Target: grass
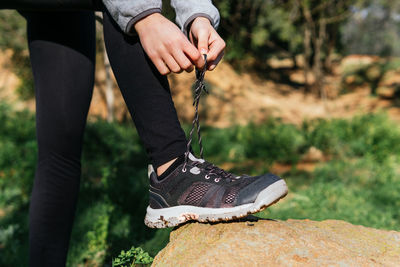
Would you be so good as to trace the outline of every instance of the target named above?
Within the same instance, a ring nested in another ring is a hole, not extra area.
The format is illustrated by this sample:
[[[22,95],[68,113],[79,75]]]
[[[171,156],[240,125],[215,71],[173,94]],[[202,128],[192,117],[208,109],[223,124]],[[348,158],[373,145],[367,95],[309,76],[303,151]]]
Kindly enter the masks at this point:
[[[254,174],[268,171],[274,163],[290,164],[294,166],[311,146],[322,151],[329,161],[320,163],[314,171],[309,172],[298,170],[294,167],[282,175],[288,182],[290,193],[285,199],[258,215],[262,217],[277,219],[311,219],[315,220],[338,219],[375,228],[400,230],[400,143],[400,128],[384,114],[366,114],[347,120],[339,119],[306,121],[299,127],[271,119],[260,125],[239,126],[223,129],[204,127],[203,138],[205,146],[205,157],[215,163],[236,166],[233,171]],[[82,167],[81,191],[69,251],[68,266],[108,266],[119,254],[121,262],[135,254],[150,260],[168,241],[170,229],[155,230],[144,227],[143,220],[148,201],[147,190],[148,184],[146,172],[147,157],[132,124],[110,124],[100,120],[88,124],[85,139]],[[36,162],[36,147],[33,115],[28,112],[15,112],[8,104],[0,103],[0,180],[0,266],[27,266],[27,215]],[[121,254],[121,250],[129,251],[133,255]],[[140,248],[149,253],[148,258]]]
[[[400,212],[398,208],[400,204],[400,188],[399,161],[390,160],[380,165],[368,157],[352,161],[335,160],[324,164],[311,173],[305,173],[294,171],[284,176],[289,184],[290,194],[277,205],[273,206],[259,214],[262,218],[297,219],[307,219],[316,220],[335,219],[344,220],[352,223],[381,229],[400,230]]]

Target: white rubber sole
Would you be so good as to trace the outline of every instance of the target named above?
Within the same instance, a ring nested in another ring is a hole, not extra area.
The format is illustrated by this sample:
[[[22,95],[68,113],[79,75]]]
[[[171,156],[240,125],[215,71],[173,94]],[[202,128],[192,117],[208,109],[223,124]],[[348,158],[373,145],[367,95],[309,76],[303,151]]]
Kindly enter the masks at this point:
[[[208,208],[192,206],[178,206],[160,209],[153,209],[148,205],[147,210],[144,223],[149,227],[154,228],[160,228],[173,227],[191,220],[202,222],[208,222],[227,221],[237,219],[260,211],[277,202],[282,198],[286,196],[288,192],[287,186],[284,180],[279,180],[272,184],[262,191],[259,194],[254,203],[246,204],[240,206],[229,208]]]

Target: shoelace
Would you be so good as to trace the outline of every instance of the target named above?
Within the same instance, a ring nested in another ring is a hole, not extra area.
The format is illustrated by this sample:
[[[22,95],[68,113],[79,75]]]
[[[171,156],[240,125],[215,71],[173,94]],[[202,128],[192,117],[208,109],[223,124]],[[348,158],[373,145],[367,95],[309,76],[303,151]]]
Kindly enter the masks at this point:
[[[200,150],[200,156],[203,160],[203,150],[201,134],[201,129],[199,121],[199,117],[198,108],[201,94],[204,90],[204,92],[209,93],[208,92],[205,87],[204,80],[205,73],[207,69],[207,54],[203,54],[205,63],[203,69],[200,70],[196,68],[196,79],[194,93],[194,98],[193,105],[195,108],[195,113],[194,118],[192,122],[192,126],[191,130],[189,134],[189,139],[187,143],[187,149],[185,153],[185,159],[184,164],[182,170],[186,172],[186,166],[188,161],[188,157],[190,152],[190,147],[192,142],[194,129],[196,128],[197,130],[198,142]]]
[[[204,163],[195,162],[194,166],[202,165],[203,169],[208,172],[208,177],[215,176],[219,178],[219,177],[225,179],[229,179],[229,181],[232,179],[236,178],[233,174],[229,173],[222,169],[209,162],[205,161]]]
[[[203,54],[205,63],[202,70],[196,69],[196,79],[194,93],[194,100],[193,105],[195,108],[195,113],[192,125],[187,144],[187,149],[185,153],[185,160],[182,169],[185,173],[188,160],[189,154],[195,128],[197,129],[198,144],[200,149],[200,155],[201,159],[204,159],[203,154],[203,148],[201,134],[201,127],[199,121],[199,115],[198,111],[200,98],[202,92],[208,93],[204,83],[204,79],[205,73],[207,69],[207,54]],[[226,179],[236,179],[240,178],[233,175],[218,167],[211,163],[204,161],[204,163],[196,162],[193,165],[196,167],[203,167],[208,173],[208,178],[212,175],[218,176],[218,182],[220,177]]]

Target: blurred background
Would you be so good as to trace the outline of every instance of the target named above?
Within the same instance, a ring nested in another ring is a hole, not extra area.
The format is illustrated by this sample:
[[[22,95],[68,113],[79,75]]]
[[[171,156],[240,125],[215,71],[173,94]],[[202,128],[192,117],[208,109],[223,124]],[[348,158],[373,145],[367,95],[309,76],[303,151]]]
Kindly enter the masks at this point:
[[[205,75],[210,94],[202,98],[200,110],[204,136],[205,158],[232,172],[254,174],[273,171],[287,180],[290,192],[286,198],[256,216],[275,219],[338,219],[375,228],[400,230],[400,88],[400,2],[388,0],[291,0],[283,1],[261,0],[214,0],[221,14],[220,33],[227,43],[225,58],[216,70]],[[82,168],[81,193],[70,246],[68,266],[110,266],[112,259],[133,246],[142,248],[153,257],[168,241],[170,229],[156,230],[146,228],[143,221],[148,201],[147,158],[110,69],[104,50],[102,38],[101,14],[98,14],[97,33],[97,64],[95,88],[85,138]],[[28,209],[36,162],[34,90],[26,42],[25,20],[14,11],[2,10],[0,14],[0,266],[27,266]],[[188,131],[194,111],[191,105],[194,73],[168,76],[180,120]],[[165,15],[173,20],[174,15],[168,1],[164,1]]]

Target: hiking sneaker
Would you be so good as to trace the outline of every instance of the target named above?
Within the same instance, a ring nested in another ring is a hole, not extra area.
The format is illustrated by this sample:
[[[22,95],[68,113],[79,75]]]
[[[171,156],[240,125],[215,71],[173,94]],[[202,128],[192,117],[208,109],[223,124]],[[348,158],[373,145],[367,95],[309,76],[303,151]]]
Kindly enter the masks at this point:
[[[174,170],[161,180],[157,176],[151,164],[149,165],[150,193],[149,200],[149,204],[145,218],[145,224],[152,228],[163,228],[176,226],[190,220],[205,222],[227,221],[232,220],[258,212],[275,203],[286,195],[288,191],[286,184],[282,178],[272,174],[266,174],[252,177],[247,175],[237,176],[227,172],[204,160],[196,158],[191,152],[187,158],[187,162],[179,165]]]

